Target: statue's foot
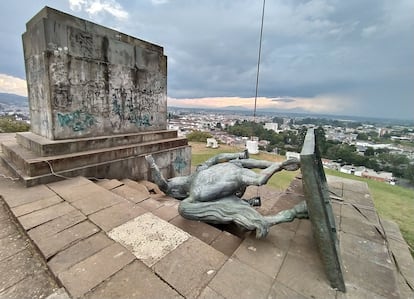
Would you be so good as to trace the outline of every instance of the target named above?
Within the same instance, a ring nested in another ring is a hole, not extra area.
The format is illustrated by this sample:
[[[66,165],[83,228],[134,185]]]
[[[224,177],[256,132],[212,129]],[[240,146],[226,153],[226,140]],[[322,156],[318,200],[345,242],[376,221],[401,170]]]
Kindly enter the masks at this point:
[[[298,213],[297,213],[295,217],[299,219],[309,219],[309,215],[307,211],[306,212]]]
[[[269,227],[264,225],[262,225],[256,228],[256,238],[258,239],[265,238],[267,235],[269,231]]]
[[[302,201],[296,205],[291,209],[282,210],[275,215],[271,215],[265,216],[264,217],[267,221],[270,227],[271,226],[276,225],[280,223],[289,222],[293,221],[295,218],[304,219],[308,219],[309,217],[308,211],[307,208],[306,201]]]
[[[155,165],[155,161],[153,157],[151,156],[153,155],[146,155],[145,158],[149,165],[151,166]]]
[[[254,207],[261,206],[261,198],[259,196],[249,199],[242,199],[245,201],[248,203],[249,203],[250,206]]]
[[[247,149],[246,148],[243,152],[239,153],[239,159],[249,159],[249,154]]]
[[[309,215],[307,207],[306,201],[303,201],[298,204],[293,207],[295,208],[293,208],[296,214],[295,217],[301,219],[309,219]]]

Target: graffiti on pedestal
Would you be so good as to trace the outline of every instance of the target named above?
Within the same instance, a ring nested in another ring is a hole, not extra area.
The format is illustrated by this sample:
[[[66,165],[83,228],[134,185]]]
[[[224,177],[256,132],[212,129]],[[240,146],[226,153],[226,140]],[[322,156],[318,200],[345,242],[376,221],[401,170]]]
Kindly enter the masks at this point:
[[[181,173],[183,169],[185,169],[187,166],[187,164],[186,160],[182,157],[181,156],[177,156],[174,161],[174,163],[173,161],[174,169],[177,173]]]
[[[71,48],[73,52],[80,56],[85,57],[92,58],[93,56],[93,36],[91,33],[78,29],[71,27],[69,27],[69,43]]]
[[[157,96],[155,91],[148,92],[145,90],[140,90],[137,88],[120,88],[113,89],[111,105],[112,103],[112,113],[117,117],[111,120],[112,126],[118,128],[118,129],[127,124],[133,124],[138,127],[148,127],[152,125],[153,118],[152,114],[158,110],[158,101],[154,99],[154,95]]]
[[[116,64],[109,62],[107,48],[104,56],[98,55],[96,49],[102,49],[94,44],[100,40],[95,35],[72,28],[69,33],[69,50],[67,47],[51,46],[48,53],[50,85],[50,104],[55,113],[58,127],[70,128],[75,132],[83,131],[99,123],[95,130],[131,131],[135,131],[159,125],[160,119],[160,111],[165,110],[166,92],[166,79],[157,72],[150,71],[145,68],[131,67],[130,65]]]
[[[102,112],[104,117],[108,117],[108,113],[104,113],[103,108],[105,105],[107,96],[105,90],[105,82],[96,80],[98,81],[88,81],[77,87],[79,91],[79,98],[81,99],[81,103],[82,110],[89,111],[96,111]]]
[[[53,104],[55,108],[66,108],[71,106],[72,104],[73,99],[73,95],[71,95],[69,91],[69,87],[65,85],[55,85],[52,90],[53,98]]]
[[[68,113],[62,113],[58,112],[57,115],[58,121],[61,127],[68,127],[72,129],[72,130],[76,132],[83,131],[89,128],[94,125],[97,121],[93,115],[87,112],[76,110],[76,111]]]

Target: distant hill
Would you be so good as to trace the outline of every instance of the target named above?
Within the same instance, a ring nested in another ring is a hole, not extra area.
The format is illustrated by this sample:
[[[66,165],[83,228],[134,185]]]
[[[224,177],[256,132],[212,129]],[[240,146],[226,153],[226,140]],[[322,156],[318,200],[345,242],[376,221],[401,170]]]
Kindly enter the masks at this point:
[[[0,104],[5,104],[9,106],[28,107],[28,98],[23,96],[15,95],[17,94],[4,93],[0,93]]]
[[[225,107],[219,108],[222,110],[234,110],[238,111],[236,110],[244,111],[248,111],[252,110],[242,106],[227,106]]]
[[[330,119],[344,121],[365,122],[373,124],[391,125],[395,125],[414,126],[414,120],[396,119],[392,119],[377,117],[370,117],[342,115],[327,114],[323,114],[311,113],[300,110],[293,109],[289,110],[277,110],[266,108],[267,109],[261,108],[257,109],[257,116],[272,116],[298,118],[307,118],[305,117],[315,118]],[[198,112],[214,111],[217,112],[230,112],[239,113],[243,115],[253,115],[253,109],[248,109],[244,107],[238,106],[229,106],[222,108],[193,108],[177,107],[169,106],[168,109],[175,110]]]

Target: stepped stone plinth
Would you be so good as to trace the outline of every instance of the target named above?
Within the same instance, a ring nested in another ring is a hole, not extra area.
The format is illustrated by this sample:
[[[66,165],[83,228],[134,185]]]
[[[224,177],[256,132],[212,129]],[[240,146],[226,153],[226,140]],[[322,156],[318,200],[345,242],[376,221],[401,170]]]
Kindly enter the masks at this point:
[[[23,35],[23,42],[31,121],[31,132],[16,134],[16,142],[7,142],[2,145],[1,160],[23,180],[26,186],[30,186],[79,175],[90,177],[148,179],[148,174],[144,156],[152,153],[167,177],[190,174],[190,149],[186,139],[177,137],[177,132],[166,130],[167,120],[167,59],[161,47],[50,8],[46,6],[26,24],[26,31]]]
[[[178,137],[176,131],[165,130],[150,132],[74,139],[53,141],[35,134],[26,132],[16,134],[16,141],[7,141],[2,143],[2,152],[0,156],[4,164],[22,179],[23,183],[27,186],[31,186],[55,181],[66,177],[83,176],[93,178],[117,178],[148,179],[148,168],[144,156],[151,153],[158,162],[165,176],[170,177],[187,174],[190,170],[189,158],[191,154],[187,139]]]

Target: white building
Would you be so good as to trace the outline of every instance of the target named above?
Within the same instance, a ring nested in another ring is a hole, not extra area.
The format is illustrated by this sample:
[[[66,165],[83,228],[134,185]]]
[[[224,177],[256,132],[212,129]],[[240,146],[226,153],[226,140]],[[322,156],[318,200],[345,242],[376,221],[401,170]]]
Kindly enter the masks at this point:
[[[354,175],[358,176],[362,176],[362,173],[366,170],[365,167],[362,166],[356,167],[352,165],[345,165],[340,168],[340,172]]]
[[[206,147],[209,147],[215,149],[219,147],[218,144],[217,140],[214,138],[207,138],[206,143],[207,141]]]
[[[278,123],[265,123],[264,128],[270,130],[274,130],[272,131],[278,132]]]
[[[258,145],[258,141],[256,140],[247,140],[246,143],[246,149],[247,149],[249,154],[258,154],[259,152]]]
[[[300,161],[300,154],[296,152],[287,151],[286,154],[286,158],[288,159],[292,159],[292,158],[296,159]]]

